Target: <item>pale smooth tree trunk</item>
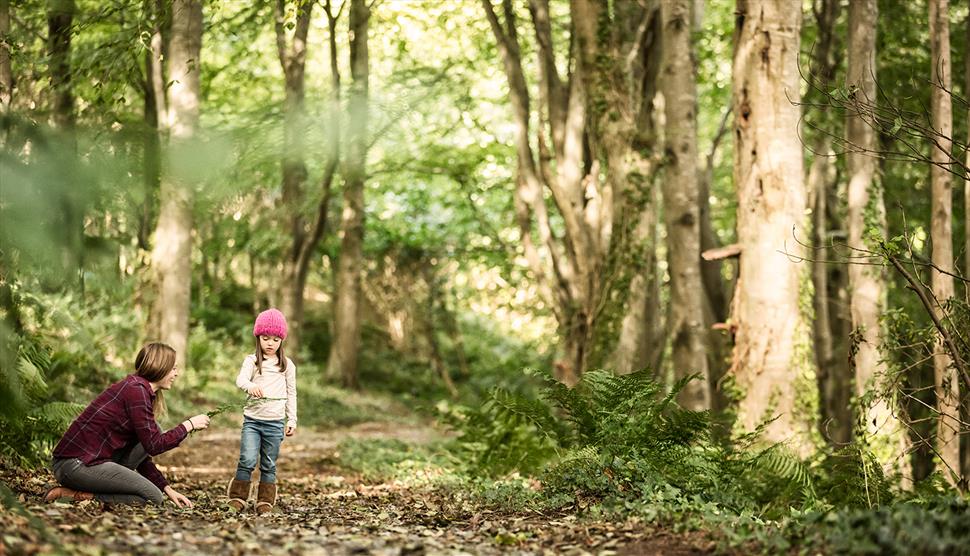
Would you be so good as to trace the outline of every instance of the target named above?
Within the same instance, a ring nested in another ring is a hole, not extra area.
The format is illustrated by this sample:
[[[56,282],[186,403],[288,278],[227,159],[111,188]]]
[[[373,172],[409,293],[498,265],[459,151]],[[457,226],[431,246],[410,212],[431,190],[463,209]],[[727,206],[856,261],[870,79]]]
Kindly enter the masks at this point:
[[[174,165],[178,160],[170,154],[164,157],[160,194],[160,212],[154,235],[152,258],[157,287],[154,311],[158,329],[158,339],[171,345],[177,352],[179,365],[185,369],[187,351],[191,286],[191,269],[193,184],[180,179]],[[200,59],[202,40],[202,0],[175,0],[171,6],[171,29],[167,73],[169,81],[166,128],[172,149],[176,152],[187,147],[197,133],[200,105]]]
[[[672,340],[672,360],[675,380],[696,374],[700,377],[688,383],[677,397],[683,407],[695,410],[710,409],[711,405],[704,325],[703,284],[701,275],[697,137],[696,122],[697,107],[695,73],[691,35],[691,0],[663,0],[661,7],[664,63],[660,80],[666,114],[665,157],[667,162],[663,189],[667,244],[668,271],[670,278],[670,309],[668,326]]]
[[[351,0],[349,18],[351,35],[350,48],[350,62],[353,82],[351,86],[349,102],[350,120],[340,232],[341,244],[336,276],[333,341],[329,355],[328,372],[332,377],[337,377],[345,387],[358,388],[358,355],[360,340],[360,313],[361,277],[363,270],[364,188],[366,167],[368,112],[368,28],[370,13],[365,0]]]
[[[801,2],[797,0],[738,0],[733,73],[734,85],[735,143],[734,180],[738,191],[737,232],[740,249],[740,272],[732,305],[736,332],[732,368],[740,394],[737,425],[749,432],[765,421],[773,419],[765,428],[764,439],[769,442],[787,441],[791,449],[802,456],[809,453],[814,408],[803,409],[813,415],[796,416],[796,394],[801,395],[815,383],[809,322],[811,308],[802,303],[806,266],[793,263],[783,251],[805,255],[793,238],[804,238],[806,200],[801,144],[798,135],[800,88],[798,65]]]
[[[857,342],[853,350],[855,389],[862,434],[887,471],[901,474],[905,486],[911,484],[912,474],[908,459],[907,431],[894,413],[895,396],[890,392],[888,370],[879,349],[884,335],[879,316],[887,309],[885,269],[879,265],[849,264],[848,269],[851,320]],[[846,140],[850,146],[846,158],[848,181],[848,245],[851,249],[874,250],[878,247],[865,237],[871,232],[884,238],[887,232],[885,208],[881,189],[876,181],[877,161],[872,153],[878,148],[875,130],[864,122],[862,118],[849,113],[846,123]],[[876,0],[855,0],[849,4],[849,41],[846,85],[869,102],[876,102],[876,28],[878,9]]]
[[[931,218],[932,262],[939,268],[952,274],[954,267],[952,233],[952,178],[946,168],[950,163],[951,138],[953,134],[951,88],[951,68],[948,14],[948,0],[929,0],[929,20],[931,47],[931,115],[933,129],[939,133],[938,146],[931,147]],[[959,388],[957,376],[950,357],[939,339],[933,359],[936,397],[939,414],[936,444],[938,454],[942,461],[944,473],[953,484],[960,476],[959,423]],[[937,312],[943,314],[942,304],[954,295],[954,282],[951,276],[933,269],[931,273],[931,287],[938,303]]]

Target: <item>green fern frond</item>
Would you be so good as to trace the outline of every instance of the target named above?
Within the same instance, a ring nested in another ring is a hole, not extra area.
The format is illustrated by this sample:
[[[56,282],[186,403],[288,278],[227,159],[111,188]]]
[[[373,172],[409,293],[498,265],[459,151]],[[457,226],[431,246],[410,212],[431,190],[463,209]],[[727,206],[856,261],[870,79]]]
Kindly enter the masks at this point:
[[[48,387],[41,370],[29,359],[21,357],[18,362],[18,374],[22,385],[25,391],[33,398],[41,398],[46,392]]]
[[[43,420],[52,423],[56,425],[67,426],[85,409],[85,405],[69,402],[49,402],[31,411],[30,416],[34,418]]]
[[[20,344],[19,349],[19,356],[23,359],[28,361],[41,371],[45,371],[50,368],[52,360],[50,352],[41,346],[35,341],[29,341],[29,339]]]
[[[825,458],[821,464],[819,492],[830,502],[837,505],[858,508],[869,508],[890,503],[892,499],[891,481],[884,474],[882,467],[873,453],[861,446],[851,443]]]
[[[815,498],[815,488],[810,467],[801,459],[784,449],[779,445],[774,445],[764,450],[756,456],[754,461],[759,471],[765,471],[781,479],[784,484],[797,486],[804,498]]]
[[[562,442],[566,441],[567,432],[562,425],[551,413],[548,406],[538,400],[531,400],[515,395],[503,389],[495,389],[492,394],[490,401],[499,412],[518,423],[530,424],[539,432],[554,442]]]

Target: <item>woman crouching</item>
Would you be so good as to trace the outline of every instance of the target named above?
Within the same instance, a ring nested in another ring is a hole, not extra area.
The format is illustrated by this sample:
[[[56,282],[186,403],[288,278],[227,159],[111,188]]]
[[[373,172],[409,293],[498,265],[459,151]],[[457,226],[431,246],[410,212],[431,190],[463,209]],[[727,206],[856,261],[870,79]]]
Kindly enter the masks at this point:
[[[138,353],[135,360],[135,373],[110,386],[92,401],[84,411],[74,420],[53,451],[52,471],[61,485],[50,490],[44,498],[49,502],[63,497],[78,500],[95,500],[109,504],[162,505],[165,499],[163,493],[179,507],[193,507],[192,501],[171,487],[152,461],[152,457],[177,447],[192,430],[203,429],[209,425],[209,417],[205,414],[193,416],[167,432],[161,432],[155,418],[165,410],[161,391],[168,390],[180,373],[176,363],[176,351],[164,343],[148,343]]]

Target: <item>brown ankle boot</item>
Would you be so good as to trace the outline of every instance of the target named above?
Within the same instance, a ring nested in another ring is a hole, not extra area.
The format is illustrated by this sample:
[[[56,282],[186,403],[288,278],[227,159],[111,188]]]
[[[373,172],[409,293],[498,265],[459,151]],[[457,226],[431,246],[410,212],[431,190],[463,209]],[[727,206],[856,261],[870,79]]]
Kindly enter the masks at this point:
[[[70,498],[76,501],[92,500],[95,494],[83,491],[79,491],[63,486],[57,486],[48,491],[48,492],[45,496],[45,502],[50,503],[62,498]]]
[[[228,502],[231,507],[237,511],[241,511],[246,507],[251,488],[251,481],[243,481],[233,478],[230,482],[227,489]]]
[[[277,499],[277,485],[274,483],[266,483],[260,482],[258,488],[257,501],[255,507],[256,512],[260,514],[266,513],[272,511]]]

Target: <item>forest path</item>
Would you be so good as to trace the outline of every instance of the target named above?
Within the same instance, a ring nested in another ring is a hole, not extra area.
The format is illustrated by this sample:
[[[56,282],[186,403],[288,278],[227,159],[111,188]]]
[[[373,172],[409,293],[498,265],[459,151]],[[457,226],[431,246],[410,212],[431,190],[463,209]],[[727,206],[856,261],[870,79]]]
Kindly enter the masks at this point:
[[[256,517],[251,510],[237,515],[224,504],[226,485],[235,468],[239,442],[237,430],[217,429],[197,433],[179,448],[155,459],[176,488],[195,502],[194,509],[115,507],[107,510],[95,502],[43,504],[42,496],[54,479],[46,472],[30,477],[1,477],[19,496],[22,503],[62,540],[62,547],[45,543],[40,533],[27,526],[27,519],[4,509],[0,553],[64,552],[86,554],[123,553],[179,555],[200,554],[335,554],[411,555],[426,554],[651,554],[682,555],[707,553],[712,547],[697,535],[684,536],[648,528],[636,522],[619,523],[591,522],[567,514],[547,515],[533,512],[497,513],[422,487],[415,487],[395,481],[379,483],[365,481],[361,476],[336,465],[339,445],[345,439],[397,439],[410,443],[426,443],[438,435],[432,428],[396,423],[365,423],[353,427],[324,431],[303,430],[284,442],[279,462],[280,500],[275,513]]]

